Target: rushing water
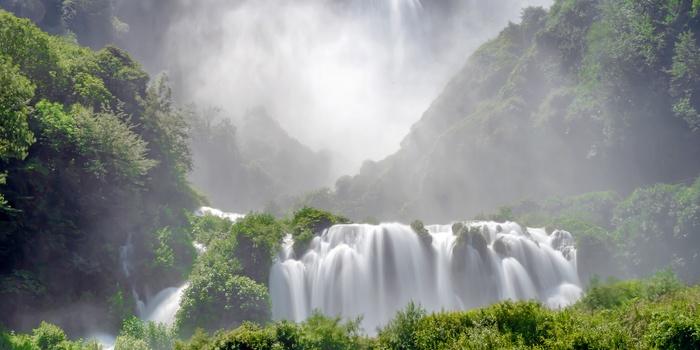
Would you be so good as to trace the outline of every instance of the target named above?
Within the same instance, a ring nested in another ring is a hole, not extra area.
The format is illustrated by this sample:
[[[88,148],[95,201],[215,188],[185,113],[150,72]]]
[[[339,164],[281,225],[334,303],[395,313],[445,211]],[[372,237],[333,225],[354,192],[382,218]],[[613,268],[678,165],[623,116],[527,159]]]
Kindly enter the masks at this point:
[[[549,235],[542,229],[523,228],[515,223],[473,222],[466,225],[478,228],[481,237],[469,237],[460,244],[452,231],[452,226],[443,225],[427,226],[433,242],[422,241],[409,226],[395,223],[376,225],[335,225],[313,240],[308,251],[298,259],[293,256],[292,241],[288,236],[283,245],[283,251],[271,270],[270,293],[273,304],[273,317],[303,321],[316,309],[328,315],[338,315],[350,318],[362,315],[364,329],[370,333],[378,326],[383,325],[411,300],[418,302],[429,311],[468,309],[485,305],[490,302],[507,299],[538,299],[550,307],[561,307],[578,300],[581,290],[576,268],[576,254],[570,234],[564,231],[556,231]]]
[[[364,329],[370,333],[390,319],[412,299],[429,311],[471,309],[499,300],[539,299],[551,308],[562,307],[574,302],[580,297],[581,290],[576,268],[576,253],[571,235],[565,231],[555,231],[549,234],[543,229],[525,228],[513,222],[467,222],[454,225],[439,225],[427,226],[431,239],[422,239],[408,226],[399,223],[335,225],[313,239],[307,251],[300,257],[294,257],[292,240],[289,235],[283,240],[281,253],[272,266],[269,284],[273,316],[302,322],[316,309],[327,315],[337,315],[348,318],[362,316]],[[141,319],[173,324],[182,294],[188,285],[167,288],[142,300],[134,289],[138,315]],[[120,260],[125,274],[129,274],[133,247],[130,236],[120,251]],[[212,214],[235,221],[245,216],[202,206],[194,215]],[[460,239],[453,231],[468,232]]]

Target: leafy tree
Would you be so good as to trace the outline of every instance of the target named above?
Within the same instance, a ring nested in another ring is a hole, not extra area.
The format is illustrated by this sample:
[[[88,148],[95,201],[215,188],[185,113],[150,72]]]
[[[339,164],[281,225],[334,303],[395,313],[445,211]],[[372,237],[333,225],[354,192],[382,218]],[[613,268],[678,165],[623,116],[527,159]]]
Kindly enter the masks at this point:
[[[10,58],[0,54],[0,85],[4,86],[0,94],[0,160],[6,162],[12,158],[16,158],[22,161],[27,155],[28,147],[34,142],[34,138],[27,125],[28,103],[32,97],[34,89],[29,80],[20,74],[18,67],[12,65]]]
[[[347,218],[340,216],[336,216],[326,211],[318,210],[304,205],[300,210],[295,211],[291,222],[292,228],[292,236],[294,240],[294,252],[297,257],[301,257],[308,247],[312,239],[317,235],[319,235],[325,230],[336,224],[350,223]]]
[[[386,326],[380,329],[378,337],[381,348],[400,349],[415,349],[419,348],[415,338],[419,321],[427,315],[426,310],[411,300],[406,306],[404,310],[400,310],[395,314],[394,318],[389,321]]]
[[[678,202],[684,191],[683,186],[658,185],[649,188],[636,190],[629,198],[622,202],[615,210],[616,235],[618,240],[624,247],[622,251],[630,258],[635,274],[642,275],[656,269],[664,268],[673,261],[673,235],[679,209]]]
[[[29,146],[35,141],[34,136],[29,129],[27,121],[28,103],[33,95],[33,87],[28,79],[21,75],[17,67],[12,65],[9,57],[0,54],[0,86],[4,86],[0,94],[0,164],[6,164],[12,159],[22,160],[26,157]],[[6,183],[7,172],[0,172],[0,187]],[[0,209],[4,209],[7,202],[0,190]]]
[[[182,335],[190,336],[196,327],[202,328],[211,332],[221,328],[233,329],[239,326],[244,321],[263,323],[271,318],[271,306],[266,285],[257,283],[248,277],[230,274],[224,269],[208,267],[200,267],[193,275],[188,288],[184,292],[176,318],[176,324]]]
[[[676,42],[674,50],[673,63],[669,72],[672,76],[671,81],[671,87],[670,91],[675,100],[673,107],[673,111],[676,116],[684,119],[693,131],[697,131],[700,126],[700,118],[697,111],[698,106],[696,92],[699,86],[700,80],[700,50],[697,44],[694,32],[690,31],[686,31],[678,36],[678,42]]]
[[[24,19],[19,19],[4,11],[0,11],[0,78],[3,88],[0,92],[0,174],[2,203],[0,213],[0,286],[1,322],[11,322],[16,313],[29,313],[33,309],[49,310],[89,295],[105,301],[98,306],[105,307],[104,316],[125,314],[119,310],[106,311],[110,306],[106,300],[114,293],[114,282],[131,285],[149,277],[154,289],[180,280],[195,257],[190,236],[180,229],[188,222],[184,212],[195,208],[200,198],[186,180],[192,161],[187,144],[188,128],[182,110],[172,104],[166,79],[158,78],[151,89],[147,88],[148,76],[125,51],[109,46],[98,52],[79,47],[62,38],[49,36]],[[137,260],[130,282],[114,259],[127,236],[134,231],[134,242]],[[170,231],[157,233],[162,227],[169,227]],[[121,303],[122,307],[130,307],[130,303]],[[66,285],[67,280],[78,282]]]

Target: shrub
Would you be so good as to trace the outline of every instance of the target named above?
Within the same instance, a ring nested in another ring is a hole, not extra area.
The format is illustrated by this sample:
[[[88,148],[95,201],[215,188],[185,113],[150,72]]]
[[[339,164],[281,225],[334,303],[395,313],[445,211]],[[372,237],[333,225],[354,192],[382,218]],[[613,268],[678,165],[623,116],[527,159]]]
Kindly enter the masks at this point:
[[[60,344],[65,342],[67,338],[63,330],[55,325],[44,322],[42,322],[38,328],[33,330],[33,341],[36,346],[43,350],[56,349]]]
[[[292,235],[294,239],[294,251],[296,256],[299,257],[308,249],[309,244],[313,238],[324,230],[336,224],[342,224],[351,222],[347,218],[340,216],[335,216],[329,212],[315,209],[310,207],[305,206],[294,213],[292,221]]]
[[[417,343],[416,338],[416,332],[420,320],[426,316],[426,310],[411,300],[404,309],[397,311],[393,319],[390,320],[385,327],[379,329],[378,336],[380,346],[384,348],[397,349],[411,349],[416,348]]]
[[[122,328],[119,335],[123,337],[122,341],[126,343],[140,344],[138,340],[143,340],[150,350],[170,350],[177,339],[177,335],[174,329],[162,323],[158,323],[151,321],[144,321],[133,316],[131,319],[124,320]],[[125,344],[123,349],[128,349]]]

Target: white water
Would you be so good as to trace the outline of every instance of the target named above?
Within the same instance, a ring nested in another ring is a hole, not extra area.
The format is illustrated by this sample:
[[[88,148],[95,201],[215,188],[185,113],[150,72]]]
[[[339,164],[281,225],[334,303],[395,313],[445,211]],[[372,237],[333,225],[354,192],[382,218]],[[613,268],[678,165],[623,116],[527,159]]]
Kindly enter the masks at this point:
[[[134,247],[132,243],[132,239],[133,233],[128,233],[127,240],[125,244],[119,247],[119,261],[125,276],[125,277],[129,277],[133,267],[132,263],[133,253]]]
[[[551,308],[563,307],[576,301],[580,296],[581,290],[575,264],[575,251],[570,233],[558,230],[549,237],[544,230],[528,228],[524,231],[515,223],[472,222],[467,225],[481,228],[483,237],[488,245],[480,253],[470,239],[462,253],[454,249],[457,240],[451,231],[451,226],[439,225],[426,227],[433,238],[431,245],[423,244],[409,226],[400,224],[362,225],[336,225],[325,231],[321,237],[314,238],[309,249],[301,259],[294,259],[291,239],[287,237],[279,258],[272,267],[270,279],[270,293],[273,304],[273,317],[301,321],[308,317],[315,308],[326,314],[352,318],[362,315],[364,329],[371,333],[378,326],[383,325],[411,300],[421,303],[427,311],[456,310],[479,307],[498,300],[538,299]],[[495,242],[506,248],[500,255],[494,248]]]
[[[148,296],[145,300],[141,300],[135,290],[133,291],[137,306],[137,312],[138,317],[144,320],[172,325],[175,319],[175,315],[179,309],[179,304],[183,293],[188,286],[188,283],[178,287],[169,287],[162,290],[152,296]],[[224,212],[220,210],[208,207],[201,207],[194,212],[194,215],[201,216],[209,214],[228,219],[234,222],[244,217],[244,214]],[[194,244],[200,254],[206,251],[206,247],[196,242]]]
[[[234,213],[228,212],[224,212],[218,209],[203,206],[194,211],[194,216],[203,216],[209,214],[222,218],[226,218],[234,222],[240,219],[245,217],[245,214]]]
[[[337,176],[328,178],[331,188],[336,177],[357,171],[362,161],[369,159],[381,159],[396,151],[404,137],[474,50],[487,40],[494,37],[511,21],[518,22],[521,9],[530,5],[551,5],[552,0],[302,0],[291,1],[270,0],[178,0],[183,6],[163,41],[163,58],[172,72],[178,72],[182,96],[203,106],[220,106],[232,117],[257,106],[263,106],[291,136],[315,150],[327,149],[344,157],[338,163]],[[450,9],[450,13],[442,13],[441,7]]]
[[[188,285],[187,283],[180,287],[171,287],[163,289],[153,296],[149,297],[145,302],[137,301],[143,303],[139,306],[138,317],[146,321],[153,321],[159,323],[163,323],[167,325],[172,325],[175,319],[175,315],[179,309],[179,303],[183,293]]]

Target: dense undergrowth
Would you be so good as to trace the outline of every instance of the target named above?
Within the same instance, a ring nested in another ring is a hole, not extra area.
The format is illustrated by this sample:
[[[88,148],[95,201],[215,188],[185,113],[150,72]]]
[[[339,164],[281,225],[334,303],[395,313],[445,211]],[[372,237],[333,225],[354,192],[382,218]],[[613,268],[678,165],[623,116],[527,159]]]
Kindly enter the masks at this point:
[[[267,323],[263,328],[259,323],[245,322],[239,328],[208,333],[199,327],[189,339],[180,339],[175,329],[151,322],[144,322],[135,318],[125,321],[116,343],[116,350],[152,350],[290,349],[567,349],[697,349],[700,345],[700,287],[683,285],[671,270],[661,270],[651,277],[639,280],[619,281],[610,279],[603,284],[598,278],[591,283],[582,299],[572,306],[557,310],[548,309],[537,301],[504,301],[474,310],[429,314],[418,304],[411,302],[383,327],[376,329],[376,336],[369,336],[359,325],[359,320],[343,320],[316,313],[304,322],[296,323],[283,320]],[[4,333],[0,339],[0,349],[98,349],[94,341],[85,343],[68,341],[60,329],[52,325],[43,324],[31,335]]]

